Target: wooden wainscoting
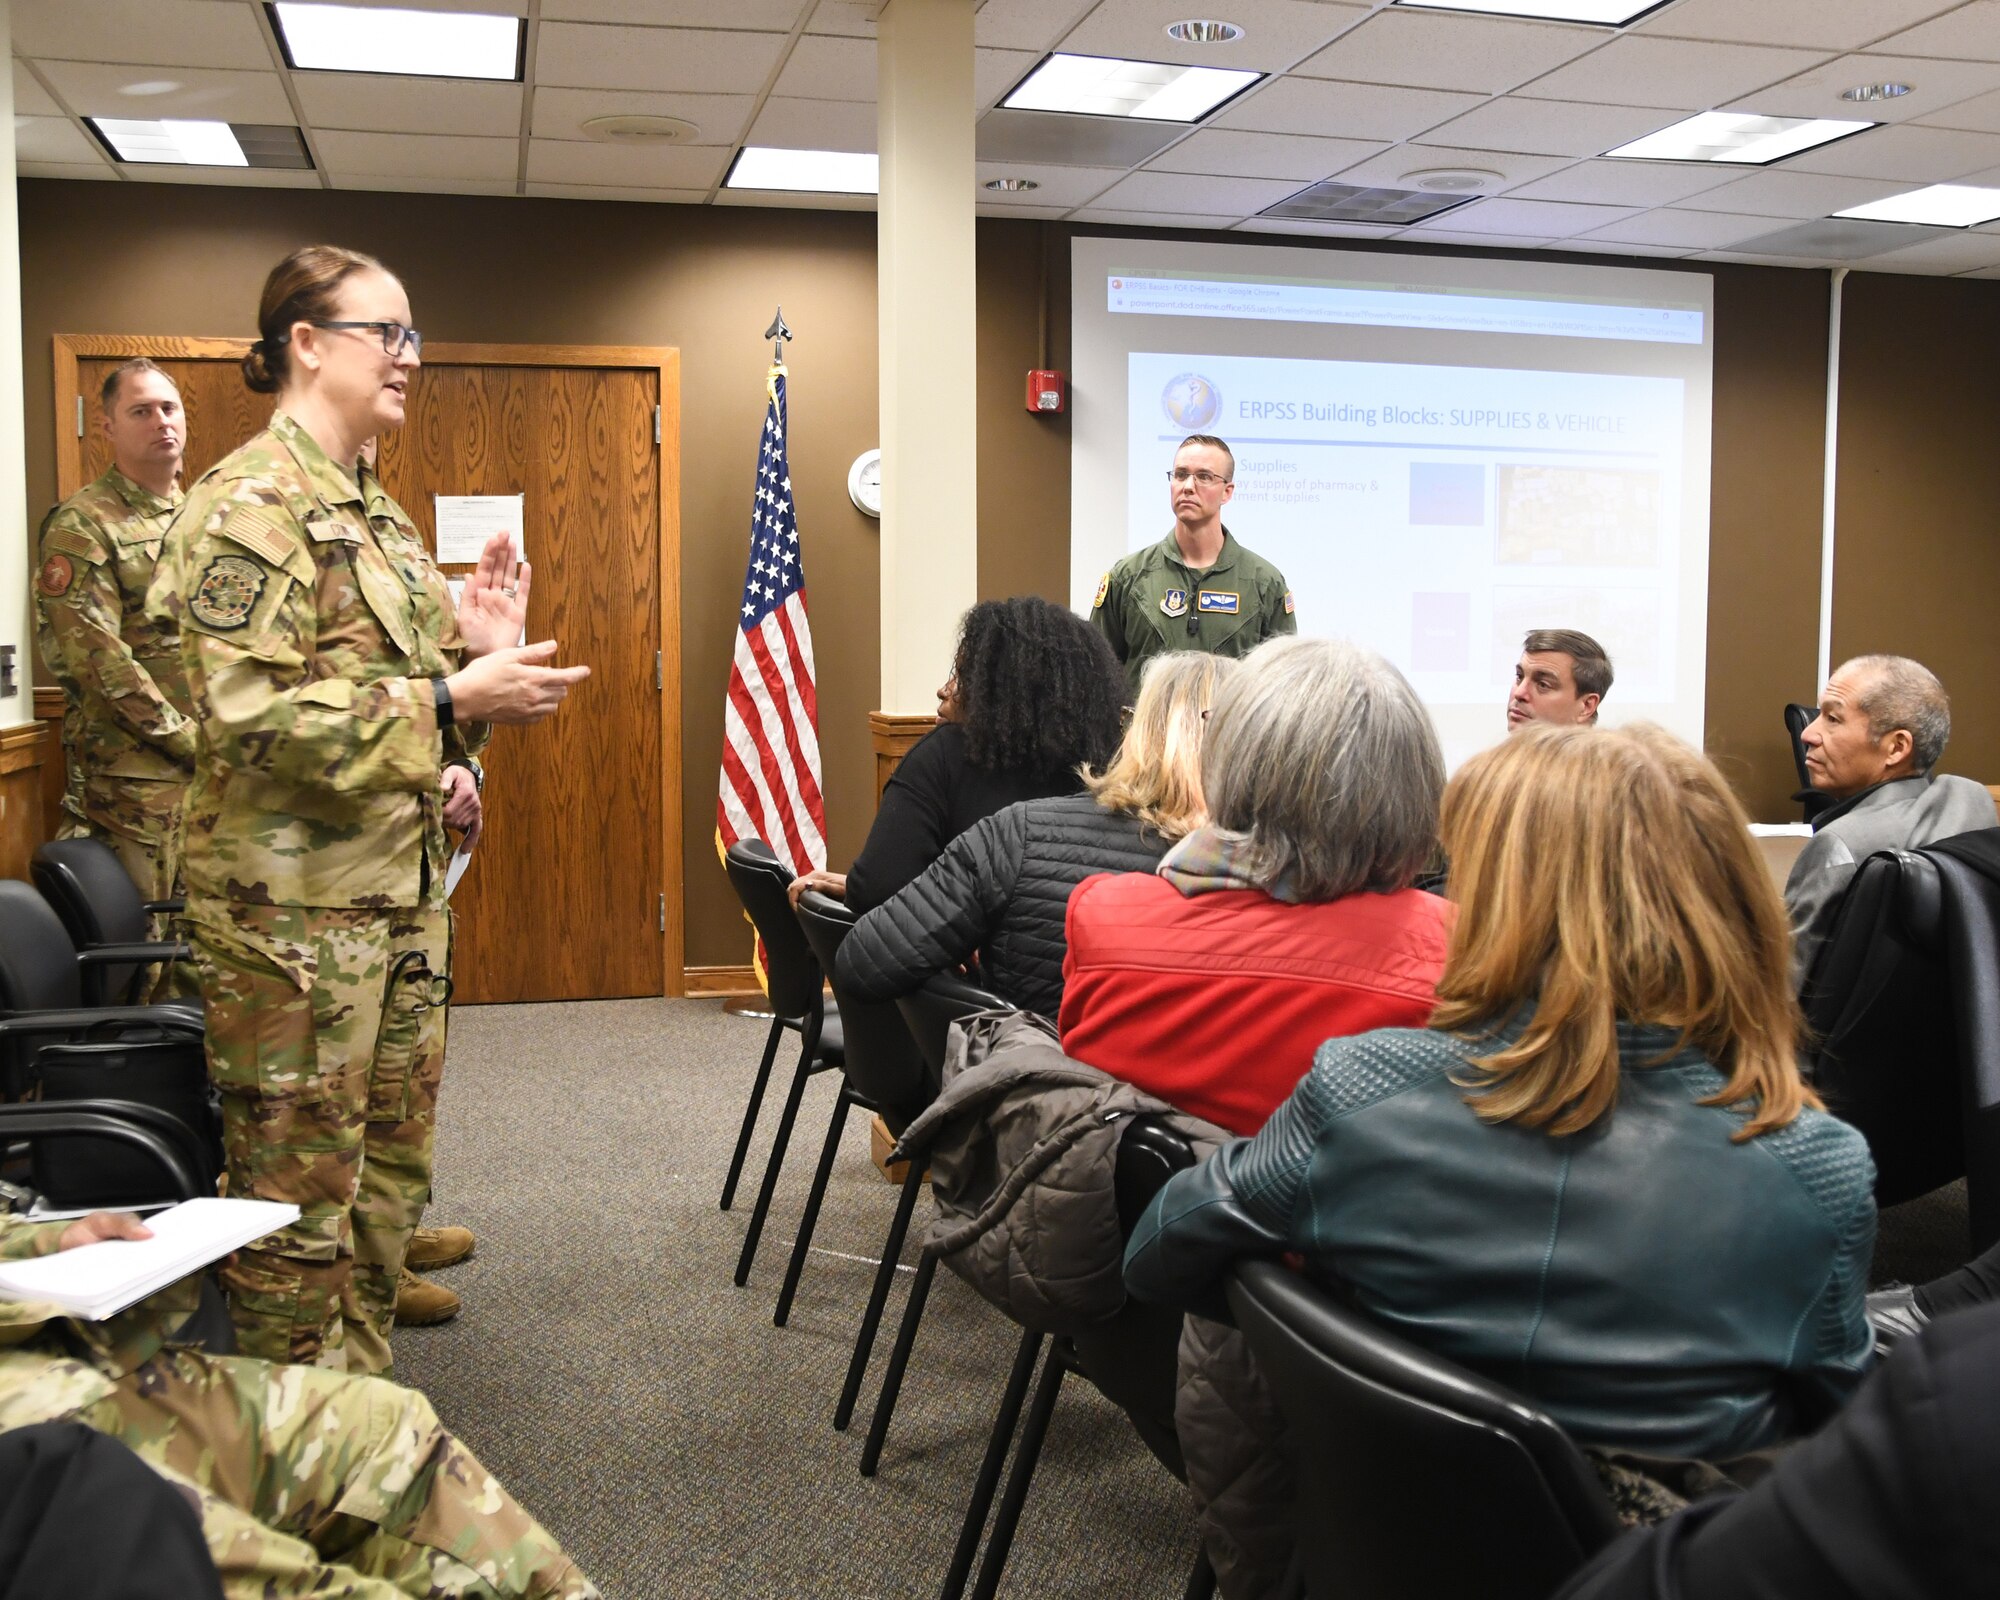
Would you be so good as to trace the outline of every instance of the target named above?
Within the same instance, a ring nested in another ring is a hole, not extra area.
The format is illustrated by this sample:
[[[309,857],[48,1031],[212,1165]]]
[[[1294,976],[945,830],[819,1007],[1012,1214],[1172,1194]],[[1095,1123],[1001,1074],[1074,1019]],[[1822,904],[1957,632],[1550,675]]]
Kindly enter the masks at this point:
[[[44,825],[42,771],[47,743],[46,731],[40,720],[0,730],[0,876],[27,880],[33,851],[47,836]]]
[[[875,794],[878,805],[884,788],[905,755],[925,735],[937,726],[935,715],[904,715],[875,711],[869,714],[871,743],[875,758],[876,780]]]

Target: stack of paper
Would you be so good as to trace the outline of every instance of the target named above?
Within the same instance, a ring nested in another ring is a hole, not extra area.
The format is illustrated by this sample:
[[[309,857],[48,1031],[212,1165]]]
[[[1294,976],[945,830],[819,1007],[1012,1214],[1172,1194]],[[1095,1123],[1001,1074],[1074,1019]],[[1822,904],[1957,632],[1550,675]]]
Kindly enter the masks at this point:
[[[295,1222],[301,1213],[295,1205],[241,1199],[197,1198],[143,1220],[154,1236],[150,1239],[101,1241],[32,1260],[0,1264],[0,1298],[50,1303],[79,1320],[103,1320],[235,1251]]]

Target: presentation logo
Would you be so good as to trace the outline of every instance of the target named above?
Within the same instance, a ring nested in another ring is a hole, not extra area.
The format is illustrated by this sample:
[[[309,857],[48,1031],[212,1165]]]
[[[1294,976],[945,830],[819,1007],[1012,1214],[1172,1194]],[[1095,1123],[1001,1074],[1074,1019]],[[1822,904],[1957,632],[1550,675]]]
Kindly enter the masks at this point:
[[[1162,394],[1162,405],[1167,416],[1177,425],[1191,432],[1208,430],[1219,419],[1222,403],[1221,396],[1213,381],[1201,374],[1190,372],[1175,376],[1165,387]]]

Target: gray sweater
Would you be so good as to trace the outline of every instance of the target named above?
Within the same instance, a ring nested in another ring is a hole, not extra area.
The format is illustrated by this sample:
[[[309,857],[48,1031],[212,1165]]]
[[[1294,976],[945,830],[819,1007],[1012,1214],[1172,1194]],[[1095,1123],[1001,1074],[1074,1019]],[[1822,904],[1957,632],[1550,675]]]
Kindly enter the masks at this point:
[[[1848,884],[1862,861],[1878,851],[1919,848],[1944,838],[1997,825],[1996,808],[1989,790],[1972,780],[1955,776],[1911,777],[1878,784],[1831,807],[1815,820],[1815,836],[1794,862],[1783,893],[1794,933],[1793,976],[1795,987],[1802,987],[1833,927]]]

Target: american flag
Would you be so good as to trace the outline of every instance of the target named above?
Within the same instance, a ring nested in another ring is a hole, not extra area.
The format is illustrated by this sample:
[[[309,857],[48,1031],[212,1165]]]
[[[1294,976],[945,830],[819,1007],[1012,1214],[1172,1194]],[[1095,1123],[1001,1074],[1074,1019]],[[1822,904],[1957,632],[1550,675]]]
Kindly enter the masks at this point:
[[[752,511],[750,557],[737,619],[739,625],[728,687],[717,818],[719,849],[750,837],[764,840],[795,876],[826,866],[825,820],[818,741],[814,666],[798,532],[786,448],[786,370],[774,364],[767,379],[768,405],[759,454]]]

